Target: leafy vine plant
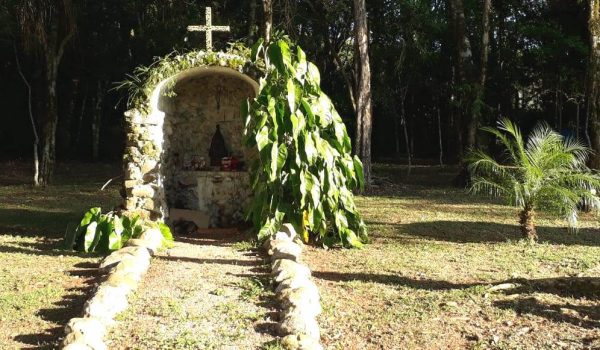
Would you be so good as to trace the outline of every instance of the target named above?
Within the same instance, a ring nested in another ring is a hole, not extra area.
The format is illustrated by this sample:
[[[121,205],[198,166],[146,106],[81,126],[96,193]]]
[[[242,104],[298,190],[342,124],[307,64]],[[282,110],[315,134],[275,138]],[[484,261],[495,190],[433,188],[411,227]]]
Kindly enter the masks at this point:
[[[260,80],[260,89],[257,97],[243,105],[242,113],[247,116],[244,137],[246,146],[256,150],[258,155],[251,163],[251,184],[254,196],[247,215],[258,231],[259,240],[263,240],[274,234],[284,222],[290,222],[302,236],[304,240],[327,246],[361,247],[367,240],[366,227],[357,210],[352,190],[364,187],[362,162],[351,154],[351,143],[342,119],[329,98],[320,88],[320,74],[316,66],[308,61],[302,49],[284,36],[267,45],[261,40],[252,47],[251,58],[254,62],[263,61],[265,66],[265,74]]]

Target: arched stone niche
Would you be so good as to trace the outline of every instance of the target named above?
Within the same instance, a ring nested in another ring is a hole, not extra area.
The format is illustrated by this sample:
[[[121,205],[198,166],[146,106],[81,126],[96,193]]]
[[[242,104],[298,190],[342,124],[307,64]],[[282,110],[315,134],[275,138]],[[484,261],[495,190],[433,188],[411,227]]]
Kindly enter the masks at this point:
[[[128,127],[127,144],[124,160],[125,168],[125,206],[127,211],[155,220],[161,220],[184,213],[187,220],[194,221],[200,226],[203,220],[210,227],[224,227],[233,225],[242,220],[243,208],[250,196],[246,166],[239,171],[221,171],[218,166],[195,171],[188,167],[191,160],[203,158],[210,165],[209,148],[218,123],[229,154],[247,165],[252,156],[242,145],[245,116],[240,115],[240,105],[248,98],[253,98],[258,93],[258,84],[250,77],[230,68],[205,66],[187,70],[163,81],[154,89],[149,102],[149,112],[145,115],[136,110],[125,112]]]

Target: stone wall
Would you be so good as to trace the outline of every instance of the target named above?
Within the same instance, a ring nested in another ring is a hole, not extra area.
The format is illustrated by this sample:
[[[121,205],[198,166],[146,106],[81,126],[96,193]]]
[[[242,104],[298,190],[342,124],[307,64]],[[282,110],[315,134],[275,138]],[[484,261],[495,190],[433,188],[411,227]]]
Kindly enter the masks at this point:
[[[136,109],[126,112],[127,140],[124,158],[125,196],[125,205],[126,210],[154,220],[167,218],[169,205],[175,205],[174,198],[169,192],[178,190],[175,181],[175,175],[182,171],[185,158],[197,155],[205,158],[209,164],[208,150],[217,125],[219,124],[229,152],[238,158],[246,161],[252,156],[244,150],[241,141],[244,125],[244,117],[240,115],[240,104],[247,98],[255,95],[259,86],[250,78],[234,70],[223,67],[203,67],[185,71],[172,78],[177,81],[172,88],[173,94],[166,96],[164,89],[169,80],[165,80],[157,86],[149,102],[150,110],[145,112]]]

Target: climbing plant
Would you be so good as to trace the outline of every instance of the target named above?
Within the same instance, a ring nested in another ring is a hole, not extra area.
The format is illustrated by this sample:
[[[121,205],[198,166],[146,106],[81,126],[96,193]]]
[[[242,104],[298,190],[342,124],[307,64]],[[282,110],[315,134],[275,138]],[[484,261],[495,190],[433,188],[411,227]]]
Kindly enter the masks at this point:
[[[307,60],[304,51],[284,37],[266,46],[261,40],[252,48],[251,59],[264,61],[265,75],[260,80],[260,90],[258,96],[243,107],[243,115],[247,115],[245,134],[245,146],[258,150],[258,155],[251,165],[251,184],[254,195],[252,204],[249,210],[249,217],[258,230],[259,239],[265,239],[274,233],[284,221],[289,221],[302,233],[305,241],[311,240],[329,246],[340,244],[346,247],[359,247],[367,241],[366,227],[355,206],[352,190],[364,186],[362,165],[359,159],[351,156],[351,144],[344,123],[329,98],[320,88],[320,74],[316,66]]]
[[[128,74],[128,78],[117,85],[115,89],[128,91],[129,97],[127,104],[129,108],[136,109],[144,114],[148,112],[148,102],[153,92],[160,83],[167,80],[163,95],[174,96],[172,88],[175,84],[173,77],[186,70],[206,66],[227,67],[251,76],[258,76],[262,74],[262,61],[249,61],[250,49],[241,43],[232,43],[225,52],[218,52],[199,50],[194,50],[184,53],[174,52],[163,57],[156,58],[154,62],[148,66],[139,66],[135,68],[132,74]]]

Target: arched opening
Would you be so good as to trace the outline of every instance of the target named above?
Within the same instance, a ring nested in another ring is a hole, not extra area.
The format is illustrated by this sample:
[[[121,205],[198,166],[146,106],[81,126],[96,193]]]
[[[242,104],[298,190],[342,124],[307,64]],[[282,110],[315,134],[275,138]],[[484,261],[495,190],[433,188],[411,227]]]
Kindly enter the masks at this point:
[[[219,67],[202,67],[185,71],[172,78],[173,82],[165,81],[158,86],[151,102],[152,112],[163,116],[162,130],[163,138],[162,150],[160,158],[160,184],[163,188],[162,194],[163,212],[172,222],[180,220],[192,221],[199,227],[231,227],[243,221],[244,208],[250,197],[247,168],[252,155],[243,147],[242,140],[245,118],[240,113],[240,107],[243,101],[257,95],[258,84],[247,76],[229,68]],[[165,93],[167,86],[170,90]]]

